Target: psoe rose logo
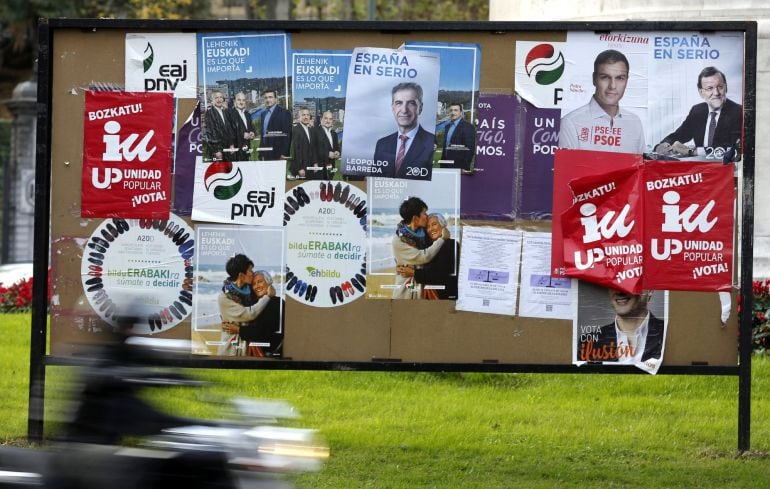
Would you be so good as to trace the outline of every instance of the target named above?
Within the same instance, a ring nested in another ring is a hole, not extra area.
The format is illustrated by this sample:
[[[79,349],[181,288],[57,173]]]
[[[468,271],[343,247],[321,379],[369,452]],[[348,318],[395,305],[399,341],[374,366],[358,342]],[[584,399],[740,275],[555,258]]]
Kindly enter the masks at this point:
[[[242,187],[243,177],[240,168],[235,167],[231,162],[216,162],[209,165],[204,174],[204,181],[206,190],[214,195],[217,200],[228,200],[236,196]]]
[[[562,76],[565,66],[565,61],[562,53],[558,51],[550,44],[543,43],[535,46],[528,52],[525,61],[525,69],[527,76],[534,79],[539,85],[549,85],[554,83]]]

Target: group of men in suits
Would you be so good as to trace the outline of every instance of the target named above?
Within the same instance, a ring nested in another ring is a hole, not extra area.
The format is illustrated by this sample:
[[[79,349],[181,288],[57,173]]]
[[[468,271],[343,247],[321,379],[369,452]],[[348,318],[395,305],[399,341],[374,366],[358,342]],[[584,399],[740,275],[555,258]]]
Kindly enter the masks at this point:
[[[234,107],[228,108],[222,91],[215,89],[211,93],[211,105],[206,112],[204,117],[205,123],[205,133],[210,155],[213,161],[244,161],[250,159],[251,149],[251,140],[255,139],[256,135],[251,116],[247,110],[247,95],[243,92],[239,92],[235,95]]]
[[[292,133],[293,156],[289,165],[289,178],[326,179],[332,179],[336,171],[335,164],[336,160],[340,158],[340,146],[337,132],[333,130],[333,115],[329,110],[322,114],[320,126],[313,126],[310,110],[302,107],[299,112],[299,124],[294,126]]]
[[[329,111],[323,113],[320,127],[312,127],[310,110],[302,108],[299,112],[299,123],[292,127],[292,117],[290,112],[278,103],[278,96],[276,90],[266,90],[262,96],[264,109],[260,115],[261,138],[258,151],[260,160],[288,160],[289,178],[329,179],[333,177],[336,160],[340,158],[340,145],[337,132],[333,130],[334,115]],[[234,107],[228,108],[222,90],[214,89],[211,93],[211,105],[205,113],[205,133],[210,155],[213,161],[245,161],[253,159],[251,144],[259,132],[247,109],[247,95],[240,91],[234,97]]]

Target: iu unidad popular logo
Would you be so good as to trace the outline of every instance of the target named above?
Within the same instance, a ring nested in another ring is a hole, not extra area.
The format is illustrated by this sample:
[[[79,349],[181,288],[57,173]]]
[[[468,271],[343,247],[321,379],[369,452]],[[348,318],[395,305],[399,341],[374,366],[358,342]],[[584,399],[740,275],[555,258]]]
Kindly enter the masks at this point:
[[[207,191],[219,200],[229,200],[239,194],[243,183],[243,175],[240,169],[231,162],[216,162],[209,165],[204,174],[204,185]],[[267,209],[272,209],[275,205],[275,187],[269,191],[259,190],[249,190],[245,195],[246,202],[235,202],[231,203],[230,217],[231,221],[237,217],[262,217]]]
[[[541,85],[549,85],[554,83],[562,76],[565,66],[565,61],[563,55],[560,51],[555,50],[551,44],[538,44],[529,51],[525,60],[525,69],[526,73],[530,78],[534,78],[537,83]]]

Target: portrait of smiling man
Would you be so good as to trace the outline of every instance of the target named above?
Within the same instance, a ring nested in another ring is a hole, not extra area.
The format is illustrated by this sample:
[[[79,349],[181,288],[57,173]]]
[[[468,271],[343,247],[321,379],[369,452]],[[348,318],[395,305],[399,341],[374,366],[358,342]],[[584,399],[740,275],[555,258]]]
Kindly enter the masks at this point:
[[[595,90],[588,104],[578,108],[561,118],[559,138],[559,147],[564,148],[629,153],[644,153],[645,141],[642,123],[638,116],[620,105],[629,81],[630,65],[626,55],[616,50],[611,49],[600,52],[595,59],[592,80]]]
[[[703,69],[699,74],[697,84],[698,94],[705,102],[694,105],[683,122],[675,131],[668,135],[656,146],[655,151],[661,154],[677,153],[683,155],[690,155],[690,144],[695,147],[726,148],[734,145],[741,138],[742,124],[742,106],[726,97],[728,88],[725,74],[712,65]]]
[[[398,128],[396,132],[381,138],[377,141],[373,159],[382,162],[388,162],[386,166],[382,164],[383,172],[381,176],[412,179],[430,179],[432,166],[435,138],[434,134],[427,131],[419,123],[419,117],[423,109],[423,89],[419,84],[408,82],[398,84],[392,88],[391,110]]]

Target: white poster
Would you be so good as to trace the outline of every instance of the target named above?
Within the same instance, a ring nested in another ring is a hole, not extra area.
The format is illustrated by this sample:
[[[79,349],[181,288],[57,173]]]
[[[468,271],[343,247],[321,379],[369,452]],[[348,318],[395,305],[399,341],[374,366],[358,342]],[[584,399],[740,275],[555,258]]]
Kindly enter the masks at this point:
[[[196,98],[197,68],[196,33],[127,33],[125,40],[125,81],[126,91],[147,92],[173,92],[177,98]]]
[[[516,93],[525,100],[539,108],[560,108],[563,104],[565,88],[570,88],[565,82],[565,73],[567,64],[564,54],[566,43],[560,42],[516,41],[515,88]]]
[[[418,51],[402,51],[380,48],[356,48],[353,53],[348,79],[342,160],[343,174],[347,175],[430,180],[435,150],[435,126],[439,84],[440,67],[439,56],[434,53]]]
[[[192,229],[178,216],[170,214],[170,220],[132,219],[105,219],[92,233],[83,252],[81,267],[82,283],[85,295],[93,310],[99,317],[114,327],[129,328],[133,334],[154,334],[171,329],[188,316],[192,307],[193,259],[195,242]]]
[[[521,268],[521,288],[520,295],[519,316],[526,317],[561,319],[573,319],[575,306],[577,298],[577,281],[564,277],[550,277],[551,233],[543,233],[525,232],[523,236]]]
[[[191,340],[205,347],[192,352],[198,354],[227,356],[276,357],[282,356],[284,332],[285,260],[285,233],[283,228],[216,225],[197,225],[196,230],[196,240],[199,244],[195,260],[195,271],[196,277]]]
[[[322,181],[318,182],[306,182],[286,192],[285,220],[287,235],[287,294],[301,303],[317,307],[334,307],[343,305],[363,297],[366,289],[365,269],[366,265],[366,230],[367,201],[365,193],[353,185],[343,182]]]
[[[367,298],[384,299],[457,299],[457,260],[459,253],[460,169],[437,169],[433,173],[432,181],[375,178],[367,179],[367,190],[369,205],[367,251]]]
[[[281,161],[248,162],[226,162],[202,163],[200,156],[196,163],[192,216],[192,220],[199,221],[266,226],[279,226],[283,225],[285,172],[285,163]]]
[[[458,299],[456,305],[457,310],[508,315],[513,316],[516,311],[520,257],[522,245],[522,231],[485,227],[476,227],[464,226],[462,234],[463,245],[458,276]]]

